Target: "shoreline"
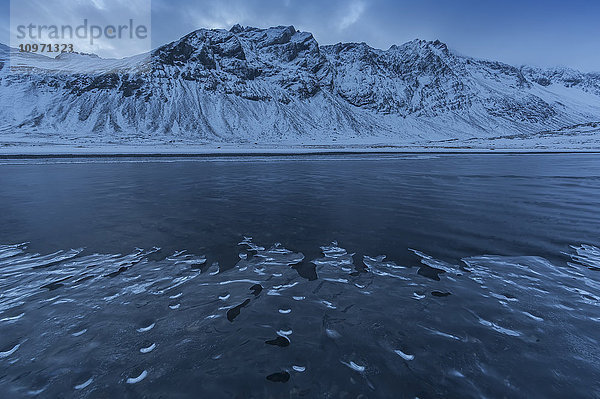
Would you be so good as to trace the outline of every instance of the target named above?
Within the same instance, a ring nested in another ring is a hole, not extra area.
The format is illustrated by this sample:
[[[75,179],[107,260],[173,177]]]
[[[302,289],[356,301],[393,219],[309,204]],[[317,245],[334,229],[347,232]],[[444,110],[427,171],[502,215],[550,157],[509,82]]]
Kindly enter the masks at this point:
[[[286,157],[364,155],[380,156],[385,155],[509,155],[594,154],[600,154],[600,149],[558,149],[554,150],[548,149],[501,149],[497,150],[487,149],[440,149],[430,150],[426,149],[396,150],[371,150],[367,149],[363,150],[350,149],[346,150],[315,150],[293,151],[281,149],[283,150],[270,150],[250,151],[246,150],[234,151],[222,151],[217,150],[180,152],[176,151],[158,151],[154,152],[148,151],[101,151],[79,152],[69,151],[59,152],[55,151],[49,152],[40,151],[36,152],[0,152],[0,160],[52,159],[121,158],[235,158]]]

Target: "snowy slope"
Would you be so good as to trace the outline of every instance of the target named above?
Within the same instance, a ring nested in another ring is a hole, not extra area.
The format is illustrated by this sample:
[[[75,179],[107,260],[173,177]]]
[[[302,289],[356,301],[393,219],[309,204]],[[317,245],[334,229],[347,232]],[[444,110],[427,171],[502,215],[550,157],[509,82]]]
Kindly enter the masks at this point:
[[[600,74],[584,73],[566,69],[519,68],[497,62],[475,59],[455,54],[443,43],[416,40],[384,51],[357,42],[321,47],[310,33],[296,31],[294,27],[246,28],[236,25],[230,31],[201,29],[147,54],[121,60],[103,60],[91,55],[65,54],[55,58],[19,53],[3,45],[0,50],[0,142],[73,143],[82,145],[98,143],[143,144],[178,142],[183,143],[388,143],[393,144],[496,139],[500,137],[539,137],[540,133],[563,135],[570,127],[600,122]]]

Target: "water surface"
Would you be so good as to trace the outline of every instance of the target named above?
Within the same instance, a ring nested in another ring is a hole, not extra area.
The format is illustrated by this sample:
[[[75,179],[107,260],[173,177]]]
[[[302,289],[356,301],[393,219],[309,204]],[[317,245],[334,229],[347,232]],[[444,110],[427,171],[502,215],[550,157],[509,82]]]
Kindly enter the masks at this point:
[[[139,397],[203,396],[210,397],[450,397],[542,397],[555,396],[592,397],[600,395],[600,352],[597,332],[600,325],[600,155],[556,155],[332,156],[288,158],[25,160],[0,160],[0,397]]]

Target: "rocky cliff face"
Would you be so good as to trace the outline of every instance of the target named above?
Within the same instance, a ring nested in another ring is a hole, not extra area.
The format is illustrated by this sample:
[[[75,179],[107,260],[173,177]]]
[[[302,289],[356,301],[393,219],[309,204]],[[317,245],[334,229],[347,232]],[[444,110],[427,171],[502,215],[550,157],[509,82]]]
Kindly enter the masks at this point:
[[[363,43],[343,43],[321,47],[310,33],[300,32],[291,26],[262,29],[237,26],[228,31],[200,29],[149,54],[122,60],[103,60],[88,55],[64,54],[55,59],[19,53],[4,46],[0,47],[0,98],[4,105],[0,111],[0,135],[41,136],[51,140],[99,142],[133,142],[177,140],[191,142],[326,142],[337,139],[394,142],[530,134],[600,121],[600,74],[584,73],[566,69],[519,68],[497,62],[475,59],[455,54],[442,43],[416,40],[384,51],[372,48]]]

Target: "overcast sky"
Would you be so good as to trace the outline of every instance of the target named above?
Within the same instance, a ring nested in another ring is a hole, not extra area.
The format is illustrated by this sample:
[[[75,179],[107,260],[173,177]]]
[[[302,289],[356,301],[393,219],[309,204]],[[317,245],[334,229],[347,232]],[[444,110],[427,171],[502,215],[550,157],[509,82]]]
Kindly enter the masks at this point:
[[[279,25],[293,25],[299,30],[310,31],[321,44],[356,41],[364,41],[374,47],[386,49],[393,44],[400,44],[416,38],[431,40],[438,39],[446,43],[452,49],[466,55],[497,60],[517,65],[528,64],[543,66],[568,66],[587,71],[600,71],[600,0],[506,0],[500,1],[474,0],[278,0],[152,0],[152,39],[154,47],[175,40],[197,28],[229,28],[235,23],[260,27]],[[0,39],[4,44],[9,42],[9,0],[0,0],[0,12],[3,27]],[[74,3],[88,1],[98,5],[108,0],[68,0]],[[48,5],[54,0],[44,0]],[[63,13],[69,10],[55,10]]]

